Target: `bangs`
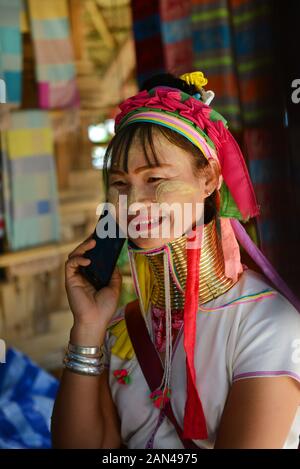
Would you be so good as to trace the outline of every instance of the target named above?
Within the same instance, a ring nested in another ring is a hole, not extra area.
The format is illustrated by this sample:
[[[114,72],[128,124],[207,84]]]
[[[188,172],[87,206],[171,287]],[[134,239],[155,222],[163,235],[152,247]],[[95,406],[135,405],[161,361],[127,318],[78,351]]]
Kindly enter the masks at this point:
[[[135,137],[140,144],[144,154],[145,160],[149,167],[153,167],[160,166],[161,164],[155,150],[153,133],[160,126],[149,123],[135,123],[130,125],[129,125],[118,132],[113,138],[108,146],[107,150],[104,157],[103,172],[104,188],[105,186],[106,196],[109,186],[108,180],[109,178],[109,171],[113,164],[117,164],[117,168],[126,172],[128,172],[128,157],[130,148]]]
[[[104,157],[103,170],[103,179],[106,196],[109,188],[109,171],[113,164],[117,164],[118,169],[128,172],[128,157],[130,148],[135,137],[140,144],[144,154],[145,160],[149,167],[156,167],[161,165],[160,161],[155,149],[154,140],[154,132],[159,132],[171,143],[194,155],[194,165],[195,169],[202,169],[208,164],[207,160],[199,148],[197,147],[184,136],[173,130],[160,125],[144,122],[140,122],[131,124],[117,132],[109,144]]]

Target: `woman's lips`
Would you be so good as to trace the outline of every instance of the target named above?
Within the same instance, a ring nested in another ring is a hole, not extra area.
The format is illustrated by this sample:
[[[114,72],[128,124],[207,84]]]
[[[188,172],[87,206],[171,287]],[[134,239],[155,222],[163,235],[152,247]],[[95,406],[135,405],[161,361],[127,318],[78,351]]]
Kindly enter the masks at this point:
[[[140,232],[145,231],[150,229],[151,230],[160,225],[165,217],[166,216],[161,216],[157,217],[148,218],[140,217],[135,217],[131,223],[134,228],[138,231]]]

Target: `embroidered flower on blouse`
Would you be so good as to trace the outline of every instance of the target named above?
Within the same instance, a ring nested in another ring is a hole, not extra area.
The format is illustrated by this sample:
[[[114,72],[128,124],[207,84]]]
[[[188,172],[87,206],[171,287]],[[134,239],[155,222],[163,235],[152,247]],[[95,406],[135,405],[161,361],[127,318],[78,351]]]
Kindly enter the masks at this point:
[[[163,392],[161,389],[154,390],[156,391],[151,392],[149,396],[153,404],[156,408],[161,409],[169,402],[171,395],[171,389],[167,387]]]
[[[120,370],[115,370],[113,373],[117,380],[120,384],[130,384],[131,382],[131,377],[129,374],[127,369],[118,369]]]

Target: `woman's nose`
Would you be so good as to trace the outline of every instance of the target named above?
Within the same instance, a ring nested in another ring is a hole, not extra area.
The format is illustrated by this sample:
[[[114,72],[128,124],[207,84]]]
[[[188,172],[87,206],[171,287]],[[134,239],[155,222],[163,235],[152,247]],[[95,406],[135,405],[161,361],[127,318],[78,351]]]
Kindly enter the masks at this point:
[[[149,187],[149,185],[145,184],[142,185],[144,186],[131,186],[131,187],[128,194],[128,205],[135,203],[149,204],[150,203],[155,202],[155,192],[153,187]]]

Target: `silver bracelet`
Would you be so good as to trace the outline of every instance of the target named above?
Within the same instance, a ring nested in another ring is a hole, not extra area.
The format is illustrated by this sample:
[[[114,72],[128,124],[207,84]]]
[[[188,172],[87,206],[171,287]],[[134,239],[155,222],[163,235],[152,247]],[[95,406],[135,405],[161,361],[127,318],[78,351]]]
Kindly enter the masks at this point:
[[[102,351],[101,347],[97,346],[91,346],[93,347],[76,345],[69,343],[68,346],[68,350],[71,352],[78,354],[85,355],[89,355],[100,356],[102,352]]]
[[[104,369],[104,366],[90,366],[79,363],[80,362],[70,361],[64,359],[63,363],[64,367],[73,372],[84,375],[97,376],[101,375]]]
[[[87,357],[83,355],[78,354],[68,351],[65,358],[69,360],[67,361],[74,361],[82,363],[88,365],[97,366],[101,365],[103,356],[95,358]]]

